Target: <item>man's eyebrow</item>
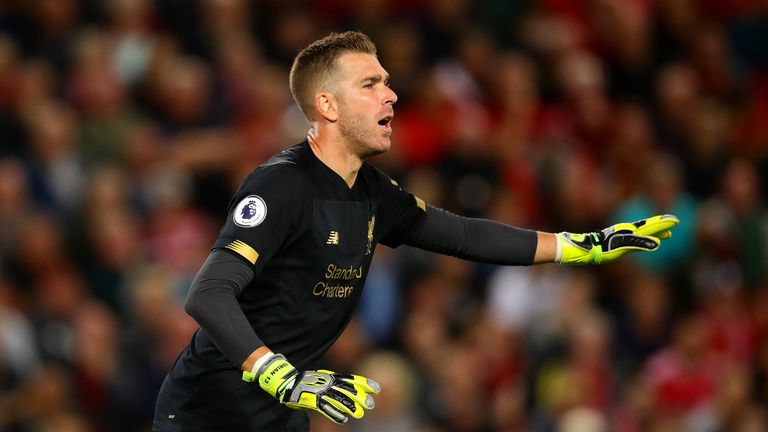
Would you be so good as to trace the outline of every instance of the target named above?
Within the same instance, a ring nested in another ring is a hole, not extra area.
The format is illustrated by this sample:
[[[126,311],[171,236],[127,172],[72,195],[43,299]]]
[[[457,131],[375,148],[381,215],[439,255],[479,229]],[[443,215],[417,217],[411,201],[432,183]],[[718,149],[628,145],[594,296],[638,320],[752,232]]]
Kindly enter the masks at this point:
[[[364,82],[366,81],[370,81],[374,83],[382,81],[389,81],[391,75],[387,74],[386,73],[383,77],[380,73],[375,75],[366,76],[362,81]]]

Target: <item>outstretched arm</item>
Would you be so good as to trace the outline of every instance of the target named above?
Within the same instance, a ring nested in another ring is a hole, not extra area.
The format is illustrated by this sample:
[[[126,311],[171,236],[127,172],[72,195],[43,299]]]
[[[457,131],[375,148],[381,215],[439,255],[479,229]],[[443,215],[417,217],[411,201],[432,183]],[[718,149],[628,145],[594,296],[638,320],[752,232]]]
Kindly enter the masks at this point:
[[[478,219],[462,217],[428,204],[423,224],[410,235],[403,243],[426,250],[469,260],[504,265],[529,265],[534,263],[539,237],[536,231],[518,228],[487,219]]]
[[[621,223],[593,233],[579,234],[564,232],[554,234],[523,229],[488,220],[462,217],[432,206],[427,206],[426,217],[421,227],[413,232],[405,243],[422,249],[470,260],[505,265],[526,265],[553,262],[564,264],[598,264],[612,261],[630,251],[652,251],[658,248],[662,240],[671,237],[671,229],[680,221],[672,215],[657,216],[632,223]]]

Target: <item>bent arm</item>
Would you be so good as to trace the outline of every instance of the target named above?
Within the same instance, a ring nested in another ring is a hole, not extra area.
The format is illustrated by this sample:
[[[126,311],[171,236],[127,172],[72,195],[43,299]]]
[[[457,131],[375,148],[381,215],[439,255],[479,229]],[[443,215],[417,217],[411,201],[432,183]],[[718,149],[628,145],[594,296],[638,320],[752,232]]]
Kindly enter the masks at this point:
[[[432,206],[428,205],[425,220],[421,227],[412,233],[405,243],[419,248],[468,260],[505,265],[528,265],[555,261],[557,243],[553,234],[518,228],[487,219],[466,218]]]
[[[212,340],[228,359],[245,370],[251,371],[257,359],[270,351],[256,334],[244,314],[236,298],[255,276],[253,268],[236,256],[224,250],[215,250],[209,256],[194,279],[185,303],[185,311],[197,321],[201,328],[209,334]]]

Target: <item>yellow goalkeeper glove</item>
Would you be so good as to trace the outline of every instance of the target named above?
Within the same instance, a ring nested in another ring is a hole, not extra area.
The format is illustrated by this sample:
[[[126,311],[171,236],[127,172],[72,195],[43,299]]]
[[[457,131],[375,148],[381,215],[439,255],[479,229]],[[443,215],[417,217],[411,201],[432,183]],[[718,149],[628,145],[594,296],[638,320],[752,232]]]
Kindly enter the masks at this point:
[[[679,219],[673,215],[668,214],[655,216],[630,223],[620,223],[596,232],[581,234],[562,232],[556,234],[557,242],[557,251],[555,262],[562,264],[582,265],[607,263],[615,260],[628,252],[635,251],[654,251],[660,246],[661,240],[671,238],[671,230],[679,223]]]
[[[315,370],[299,371],[291,365],[283,355],[275,354],[264,363],[256,373],[243,371],[243,380],[249,382],[257,381],[261,387],[281,403],[293,409],[317,411],[333,422],[341,424],[346,423],[350,415],[358,419],[363,417],[366,409],[373,409],[375,405],[371,395],[380,393],[380,385],[374,381],[361,376],[349,374],[340,374],[326,370]]]

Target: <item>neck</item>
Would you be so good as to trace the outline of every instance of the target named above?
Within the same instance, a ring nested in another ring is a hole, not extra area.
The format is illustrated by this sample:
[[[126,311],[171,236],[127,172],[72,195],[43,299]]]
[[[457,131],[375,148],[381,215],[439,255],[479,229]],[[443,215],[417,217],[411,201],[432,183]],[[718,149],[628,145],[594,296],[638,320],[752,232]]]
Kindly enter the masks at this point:
[[[316,125],[312,125],[308,134],[308,140],[310,147],[317,158],[342,178],[351,189],[354,184],[357,174],[362,164],[362,160],[348,149],[340,136],[334,136],[330,131],[322,133]]]

